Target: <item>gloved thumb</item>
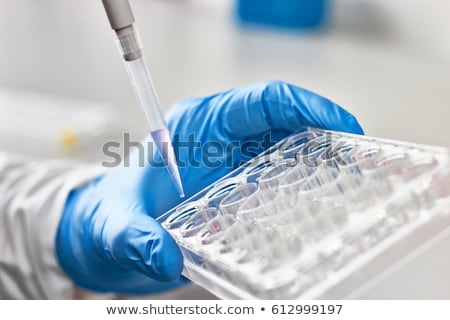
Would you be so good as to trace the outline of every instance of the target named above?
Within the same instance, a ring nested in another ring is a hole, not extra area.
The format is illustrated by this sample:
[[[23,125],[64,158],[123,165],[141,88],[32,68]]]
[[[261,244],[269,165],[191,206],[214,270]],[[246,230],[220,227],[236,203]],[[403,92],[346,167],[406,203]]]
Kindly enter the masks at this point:
[[[159,281],[167,282],[177,279],[181,274],[183,267],[183,260],[181,252],[175,241],[166,230],[164,230],[160,224],[139,209],[135,208],[132,212],[122,212],[123,219],[110,219],[105,225],[103,231],[104,239],[103,243],[105,252],[118,264],[124,267],[141,273]]]

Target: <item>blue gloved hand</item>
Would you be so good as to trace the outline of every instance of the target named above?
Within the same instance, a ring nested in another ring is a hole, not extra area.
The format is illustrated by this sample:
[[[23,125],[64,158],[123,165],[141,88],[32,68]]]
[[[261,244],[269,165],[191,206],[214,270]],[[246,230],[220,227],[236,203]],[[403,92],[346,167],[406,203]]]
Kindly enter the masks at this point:
[[[182,269],[182,255],[174,240],[154,219],[178,204],[181,200],[164,167],[147,164],[149,158],[135,151],[130,155],[128,167],[124,162],[109,173],[90,184],[73,191],[70,195],[60,222],[56,243],[57,256],[64,271],[81,287],[100,292],[145,293],[156,292],[174,287],[185,281],[180,276]],[[355,133],[363,133],[355,117],[329,100],[303,89],[281,82],[266,82],[244,88],[231,90],[204,98],[184,100],[173,107],[167,116],[168,127],[172,135],[187,198],[221,177],[239,165],[241,161],[248,160],[239,147],[226,149],[229,145],[240,146],[247,141],[262,141],[264,136],[270,131],[273,143],[293,132],[300,130],[306,126],[311,126]],[[212,141],[216,147],[223,146],[223,154],[219,155],[210,164],[204,157],[202,146]],[[149,152],[155,162],[161,161],[155,151]],[[139,166],[143,156],[147,165]]]

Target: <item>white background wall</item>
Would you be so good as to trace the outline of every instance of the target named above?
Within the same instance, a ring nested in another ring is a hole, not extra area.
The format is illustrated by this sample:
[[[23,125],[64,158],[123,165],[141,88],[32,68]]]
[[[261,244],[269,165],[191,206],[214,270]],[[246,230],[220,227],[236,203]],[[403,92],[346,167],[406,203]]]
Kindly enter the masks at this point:
[[[133,4],[147,59],[163,104],[167,107],[183,97],[204,95],[229,88],[268,79],[279,79],[289,81],[325,95],[346,107],[358,116],[367,134],[422,143],[450,146],[450,18],[450,2],[443,0],[335,0],[333,17],[328,27],[319,32],[289,32],[259,28],[244,28],[235,23],[230,0],[201,1],[133,0]],[[118,56],[100,0],[0,0],[0,38],[2,42],[0,53],[0,85],[108,102],[126,116],[138,137],[144,133],[145,125],[138,109],[124,69]]]

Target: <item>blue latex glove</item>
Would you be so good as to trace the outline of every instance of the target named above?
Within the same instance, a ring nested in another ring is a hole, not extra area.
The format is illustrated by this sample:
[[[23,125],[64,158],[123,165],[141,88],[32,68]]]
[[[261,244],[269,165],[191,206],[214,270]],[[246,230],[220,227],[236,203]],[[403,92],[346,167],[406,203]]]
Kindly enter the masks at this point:
[[[178,204],[181,200],[164,167],[150,166],[139,167],[139,153],[135,152],[130,155],[130,166],[121,165],[89,185],[73,191],[69,196],[60,224],[56,241],[57,256],[62,267],[78,286],[99,292],[146,293],[155,292],[174,287],[185,281],[180,276],[183,264],[181,252],[173,239],[154,219]],[[271,132],[273,141],[277,141],[294,131],[298,131],[307,126],[312,126],[362,134],[362,130],[354,116],[330,101],[306,90],[281,82],[267,82],[244,88],[231,90],[204,98],[190,99],[176,104],[167,115],[168,126],[173,138],[178,160],[190,164],[179,166],[187,197],[192,195],[230,171],[246,159],[238,149],[220,156],[222,163],[231,162],[230,166],[223,165],[213,168],[192,163],[192,159],[203,160],[201,148],[190,149],[182,144],[195,134],[195,142],[202,144],[213,140],[227,146],[231,142],[260,141],[266,133]],[[161,158],[154,154],[155,160]]]

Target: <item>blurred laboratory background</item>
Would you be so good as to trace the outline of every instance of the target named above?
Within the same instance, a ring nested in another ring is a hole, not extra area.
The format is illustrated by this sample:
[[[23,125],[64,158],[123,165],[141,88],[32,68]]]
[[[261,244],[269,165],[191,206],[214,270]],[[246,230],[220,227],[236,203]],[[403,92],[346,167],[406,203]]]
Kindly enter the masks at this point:
[[[343,106],[356,115],[368,135],[450,147],[450,2],[445,0],[309,0],[131,0],[148,65],[162,104],[166,110],[177,101],[186,97],[203,96],[231,88],[271,79],[284,80],[319,93]],[[100,0],[0,0],[0,36],[2,43],[0,54],[0,149],[40,157],[66,156],[97,161],[101,156],[101,144],[108,140],[120,138],[123,130],[131,132],[133,140],[140,140],[146,133],[146,124],[141,114],[117,49]],[[439,243],[420,257],[412,258],[403,271],[389,275],[357,296],[363,298],[450,298],[450,240]],[[192,286],[159,298],[211,298],[207,292]],[[444,278],[447,286],[436,286]],[[302,6],[310,8],[306,15]]]

